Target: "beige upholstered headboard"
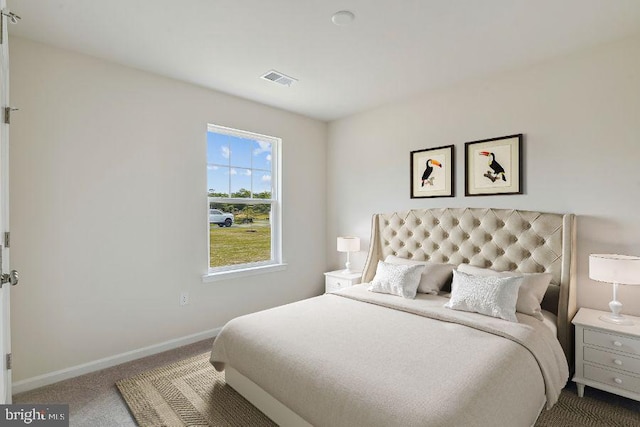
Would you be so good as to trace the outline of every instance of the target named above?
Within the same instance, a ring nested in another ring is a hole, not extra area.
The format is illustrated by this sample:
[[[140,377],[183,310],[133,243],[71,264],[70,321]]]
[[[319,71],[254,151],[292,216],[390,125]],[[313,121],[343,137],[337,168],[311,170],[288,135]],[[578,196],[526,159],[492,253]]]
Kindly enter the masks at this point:
[[[558,338],[570,363],[573,359],[573,338],[571,321],[576,311],[575,270],[575,216],[571,214],[560,214],[504,209],[462,208],[414,210],[373,215],[370,249],[363,273],[363,282],[370,282],[374,277],[378,261],[389,255],[394,255],[405,258],[457,265],[463,263],[503,271],[516,271],[525,273],[548,272],[552,274],[552,283],[543,301],[543,308],[558,315]]]

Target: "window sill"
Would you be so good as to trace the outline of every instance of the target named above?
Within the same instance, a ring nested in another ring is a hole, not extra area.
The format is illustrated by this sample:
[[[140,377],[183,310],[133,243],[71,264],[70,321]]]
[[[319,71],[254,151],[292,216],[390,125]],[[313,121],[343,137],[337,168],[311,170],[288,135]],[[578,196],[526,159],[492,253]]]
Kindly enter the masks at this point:
[[[214,272],[208,273],[202,276],[202,282],[205,283],[244,277],[252,276],[267,273],[286,270],[288,264],[284,263],[272,264],[254,267],[250,267],[241,269]]]

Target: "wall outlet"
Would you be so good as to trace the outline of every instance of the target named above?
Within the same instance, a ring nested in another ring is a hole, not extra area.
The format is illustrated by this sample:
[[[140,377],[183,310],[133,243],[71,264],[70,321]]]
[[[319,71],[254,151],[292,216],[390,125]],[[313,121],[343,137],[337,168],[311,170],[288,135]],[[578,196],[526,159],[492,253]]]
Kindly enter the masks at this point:
[[[189,304],[189,293],[187,292],[181,292],[180,295],[180,305],[183,306]]]

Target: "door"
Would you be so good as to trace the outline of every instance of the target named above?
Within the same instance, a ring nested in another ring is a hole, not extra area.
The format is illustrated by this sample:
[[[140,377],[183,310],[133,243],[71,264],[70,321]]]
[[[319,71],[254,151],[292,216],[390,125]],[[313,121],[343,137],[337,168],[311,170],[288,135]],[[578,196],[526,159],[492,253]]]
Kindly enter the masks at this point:
[[[0,0],[0,8],[2,12],[0,19],[0,38],[2,43],[0,47],[0,173],[0,287],[0,364],[1,368],[0,389],[0,403],[11,403],[11,378],[10,361],[11,347],[10,324],[10,298],[11,284],[15,284],[15,276],[9,273],[9,251],[7,247],[8,239],[5,239],[5,233],[8,233],[9,216],[8,171],[9,161],[8,140],[9,132],[5,117],[5,110],[9,105],[9,85],[7,19],[6,0]]]

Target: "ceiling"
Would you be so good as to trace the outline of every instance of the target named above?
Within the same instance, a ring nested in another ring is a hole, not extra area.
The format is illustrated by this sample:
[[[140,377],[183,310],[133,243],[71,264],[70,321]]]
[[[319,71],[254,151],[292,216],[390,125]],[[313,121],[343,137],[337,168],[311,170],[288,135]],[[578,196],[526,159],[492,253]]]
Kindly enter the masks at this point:
[[[10,26],[10,34],[68,49],[242,97],[318,119],[330,121],[420,93],[437,90],[463,81],[530,65],[544,60],[640,33],[640,0],[242,0],[8,0],[8,7],[23,18],[19,24]],[[272,68],[300,80],[289,87],[258,78]],[[342,27],[332,24],[331,15],[338,10],[351,10],[357,15],[351,25]]]

